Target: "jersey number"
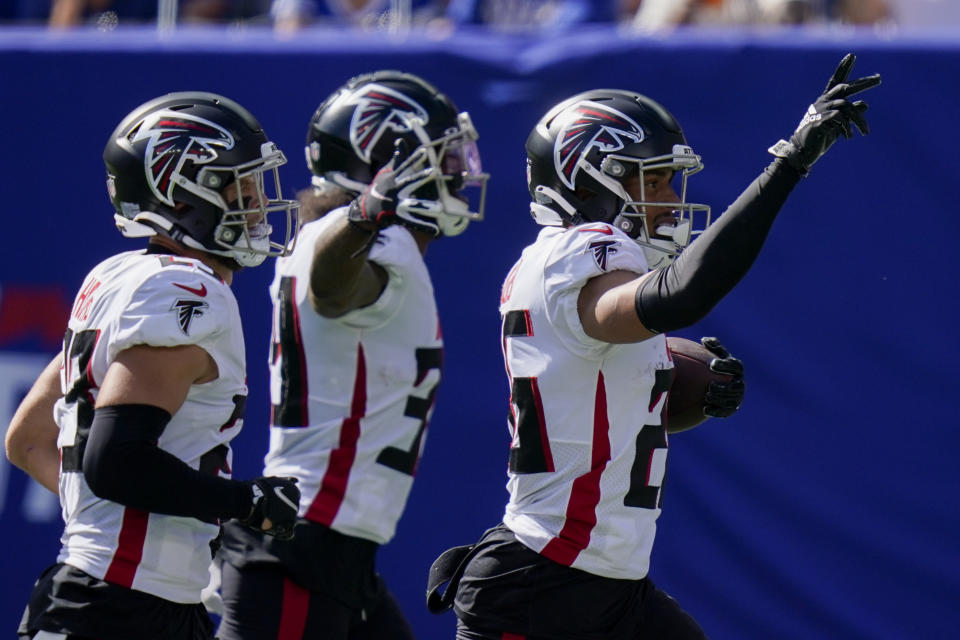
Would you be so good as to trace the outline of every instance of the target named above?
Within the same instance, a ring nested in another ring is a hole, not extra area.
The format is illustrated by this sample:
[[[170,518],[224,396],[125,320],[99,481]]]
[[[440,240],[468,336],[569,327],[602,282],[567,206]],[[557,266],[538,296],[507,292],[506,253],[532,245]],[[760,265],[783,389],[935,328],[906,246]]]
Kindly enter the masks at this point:
[[[644,425],[636,437],[635,457],[630,476],[630,487],[624,498],[624,506],[651,509],[660,507],[666,469],[667,442],[665,424],[666,397],[674,374],[674,369],[656,370],[654,385],[651,391],[649,407],[652,410],[659,406],[660,422],[656,425]]]
[[[63,345],[64,363],[64,376],[68,389],[64,399],[67,404],[76,404],[76,430],[71,444],[62,448],[62,472],[81,472],[84,451],[93,419],[95,402],[89,390],[96,387],[94,382],[86,373],[99,336],[99,330],[85,330],[75,333],[69,329],[65,333]]]
[[[308,404],[308,384],[306,364],[295,297],[296,278],[285,276],[280,279],[278,308],[274,320],[275,324],[271,349],[271,361],[273,366],[279,365],[281,382],[279,402],[272,407],[272,425],[286,427],[301,427],[309,425]],[[413,475],[419,459],[430,410],[433,404],[438,380],[431,383],[424,382],[430,370],[442,368],[443,348],[418,348],[415,353],[417,370],[417,387],[427,391],[426,397],[408,396],[404,415],[418,420],[420,424],[416,437],[409,450],[404,450],[397,447],[386,447],[378,455],[377,462],[408,475]]]
[[[664,415],[665,401],[674,372],[670,369],[657,370],[649,402],[651,412],[659,406],[660,424],[642,426],[636,438],[634,463],[631,470],[630,485],[624,499],[624,506],[652,509],[660,506],[666,463],[667,444]],[[514,443],[510,450],[509,470],[516,474],[551,472],[554,468],[540,395],[536,377],[515,377],[511,376],[511,409],[509,420],[514,432]],[[530,317],[526,310],[511,310],[504,315],[502,333],[503,347],[506,358],[507,338],[528,337],[534,335]]]
[[[413,475],[420,457],[422,446],[423,436],[427,426],[429,413],[433,405],[439,379],[430,385],[426,397],[408,396],[405,408],[404,415],[419,420],[420,424],[415,438],[409,450],[405,450],[390,446],[382,449],[377,458],[378,463],[408,475]],[[417,348],[415,353],[417,366],[417,387],[426,386],[425,378],[431,369],[442,370],[443,348]]]
[[[553,472],[555,469],[546,429],[546,425],[541,397],[536,377],[515,377],[511,376],[511,408],[508,418],[514,437],[510,452],[508,469],[513,473],[522,474]],[[507,338],[529,337],[534,334],[528,310],[510,310],[504,316],[502,330],[502,345],[506,359]]]
[[[284,427],[300,427],[308,425],[309,421],[307,409],[307,379],[306,364],[300,332],[300,325],[294,298],[296,278],[285,276],[280,279],[278,308],[274,320],[274,328],[271,349],[271,366],[279,364],[281,381],[279,403],[272,406],[272,424]]]

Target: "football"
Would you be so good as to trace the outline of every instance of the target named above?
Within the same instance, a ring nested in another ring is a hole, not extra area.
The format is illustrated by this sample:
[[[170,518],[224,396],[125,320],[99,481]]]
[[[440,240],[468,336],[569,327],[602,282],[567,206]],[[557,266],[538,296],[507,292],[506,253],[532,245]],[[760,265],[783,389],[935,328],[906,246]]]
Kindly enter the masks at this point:
[[[675,375],[668,395],[667,408],[667,431],[672,433],[692,428],[705,421],[708,417],[703,414],[704,398],[711,382],[718,381],[726,382],[732,379],[731,375],[715,372],[710,369],[710,363],[716,356],[700,343],[680,337],[667,337],[667,345],[674,363]]]

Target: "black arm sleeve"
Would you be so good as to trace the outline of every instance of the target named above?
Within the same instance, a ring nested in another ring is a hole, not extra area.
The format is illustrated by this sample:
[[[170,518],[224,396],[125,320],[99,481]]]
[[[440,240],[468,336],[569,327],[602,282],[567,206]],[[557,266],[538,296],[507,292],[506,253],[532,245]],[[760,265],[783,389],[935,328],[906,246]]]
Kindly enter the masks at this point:
[[[641,283],[636,292],[635,305],[638,316],[647,329],[661,333],[689,326],[703,318],[745,275],[755,260],[781,207],[802,175],[779,158],[769,165],[698,239],[685,249],[673,264],[652,274]]]
[[[144,404],[103,406],[96,409],[83,456],[83,474],[88,485],[96,496],[131,507],[155,513],[193,517],[210,523],[218,519],[245,518],[253,505],[252,491],[246,483],[200,473],[175,456],[157,447],[156,442],[171,418],[168,412],[158,407]]]

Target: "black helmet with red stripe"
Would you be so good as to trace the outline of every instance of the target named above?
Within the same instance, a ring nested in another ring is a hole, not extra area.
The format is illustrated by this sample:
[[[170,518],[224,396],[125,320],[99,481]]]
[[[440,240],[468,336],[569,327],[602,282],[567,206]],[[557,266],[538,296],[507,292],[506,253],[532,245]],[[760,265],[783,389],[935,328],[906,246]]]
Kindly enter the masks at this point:
[[[402,194],[400,204],[437,235],[456,235],[462,232],[470,221],[482,218],[487,175],[482,172],[476,141],[478,135],[467,113],[459,111],[452,101],[429,82],[413,74],[391,70],[382,70],[353,77],[320,104],[309,123],[305,152],[308,166],[313,174],[313,184],[321,188],[332,184],[354,195],[363,191],[377,172],[397,154],[423,176]],[[480,187],[475,194],[463,190],[468,186]],[[467,200],[473,194],[477,202]]]
[[[165,235],[188,247],[229,258],[244,266],[258,265],[268,256],[285,255],[296,230],[298,202],[282,198],[277,168],[286,162],[284,155],[266,136],[258,121],[244,108],[228,98],[208,92],[182,92],[168,94],[145,103],[128,114],[109,137],[103,153],[107,174],[108,191],[115,210],[115,222],[122,233],[129,237]],[[271,221],[278,214],[286,214],[286,225],[275,234]]]
[[[644,95],[624,90],[600,89],[578,94],[556,105],[535,125],[526,142],[528,185],[532,199],[531,213],[538,224],[551,226],[570,225],[600,221],[614,224],[643,245],[652,267],[677,255],[693,237],[709,226],[709,207],[685,202],[687,178],[703,168],[702,162],[687,143],[679,123],[662,105]],[[654,169],[671,171],[681,199],[677,202],[652,202],[643,197],[643,173]],[[655,234],[649,234],[644,221],[647,207],[668,207],[674,208],[676,224],[671,228],[658,228]],[[628,178],[639,179],[641,194],[630,194],[624,184]],[[694,212],[699,214],[694,229]]]

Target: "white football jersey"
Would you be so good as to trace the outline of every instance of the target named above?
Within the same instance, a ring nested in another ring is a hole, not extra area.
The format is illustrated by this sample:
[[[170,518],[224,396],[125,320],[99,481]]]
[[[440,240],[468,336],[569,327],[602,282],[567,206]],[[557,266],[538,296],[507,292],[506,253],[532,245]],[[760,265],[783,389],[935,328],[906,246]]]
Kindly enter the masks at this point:
[[[94,577],[180,603],[196,603],[209,580],[210,542],[218,535],[219,525],[191,518],[149,513],[95,497],[82,475],[82,461],[99,387],[107,370],[120,351],[138,345],[165,347],[194,344],[206,350],[218,365],[218,379],[191,387],[183,406],[173,415],[156,445],[196,469],[229,478],[232,459],[228,443],[240,431],[247,392],[244,345],[237,303],[231,289],[208,267],[194,259],[136,251],[119,254],[100,263],[87,276],[73,306],[64,343],[64,366],[60,374],[63,393],[55,408],[61,454],[60,495],[65,526],[58,561],[77,567]]]
[[[605,577],[639,579],[647,574],[666,466],[667,440],[662,416],[673,368],[663,335],[634,344],[609,344],[585,335],[576,306],[580,290],[589,279],[617,269],[644,274],[648,267],[641,247],[620,231],[607,224],[593,223],[571,228],[545,227],[505,278],[501,300],[504,359],[511,387],[510,428],[512,437],[507,486],[511,496],[503,520],[522,543],[554,561]]]
[[[325,318],[314,311],[309,299],[309,275],[315,242],[335,220],[344,218],[347,209],[338,209],[301,228],[293,255],[278,260],[271,293],[274,302],[273,333],[270,361],[272,410],[270,448],[265,460],[265,475],[297,476],[301,492],[300,515],[344,534],[384,544],[392,538],[408,497],[424,444],[442,365],[443,345],[431,279],[414,238],[407,229],[395,225],[382,230],[367,256],[388,271],[388,284],[376,302],[336,318]]]

